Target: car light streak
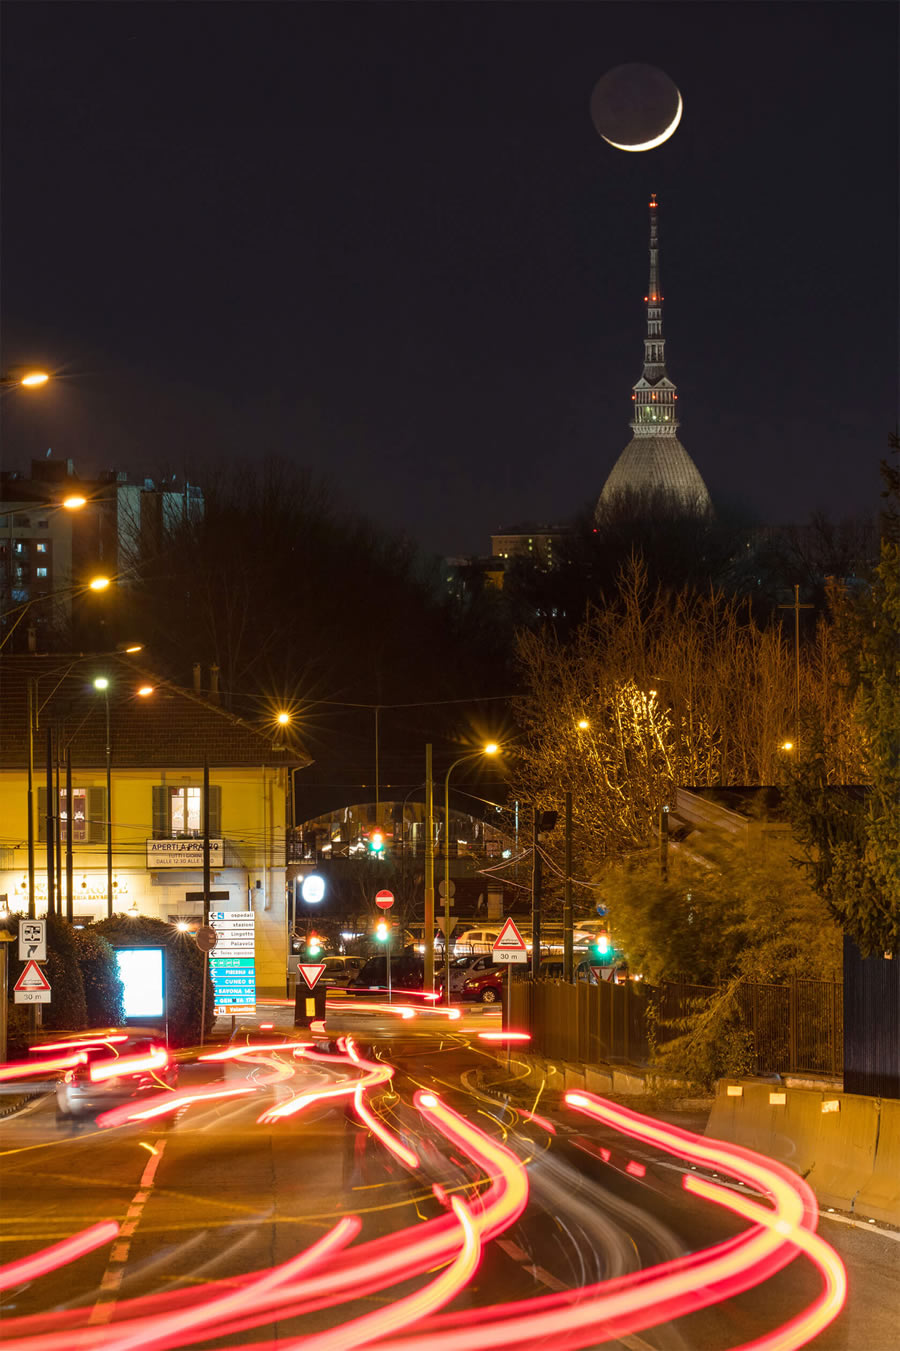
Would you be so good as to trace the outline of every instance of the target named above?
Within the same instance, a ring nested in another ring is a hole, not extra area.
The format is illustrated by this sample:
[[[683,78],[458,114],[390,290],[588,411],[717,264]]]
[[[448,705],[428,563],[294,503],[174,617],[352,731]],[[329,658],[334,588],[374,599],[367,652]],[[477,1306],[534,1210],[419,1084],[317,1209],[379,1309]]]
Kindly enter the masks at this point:
[[[91,1065],[89,1074],[92,1082],[100,1082],[111,1078],[164,1068],[169,1064],[169,1056],[165,1048],[158,1048],[147,1055],[127,1057],[123,1056],[108,1060],[101,1061]]]
[[[743,1351],[787,1351],[809,1341],[832,1322],[844,1305],[847,1292],[846,1271],[838,1255],[818,1234],[778,1218],[777,1213],[716,1183],[688,1174],[682,1179],[685,1190],[714,1202],[755,1223],[772,1229],[806,1254],[823,1276],[824,1292],[811,1307],[772,1333],[745,1345]]]
[[[478,1039],[491,1042],[527,1042],[531,1040],[531,1035],[525,1032],[511,1031],[485,1031],[477,1033]]]
[[[103,1128],[118,1126],[132,1122],[147,1121],[179,1110],[195,1103],[254,1093],[258,1091],[254,1086],[223,1088],[218,1083],[186,1092],[170,1091],[141,1100],[141,1105],[125,1104],[102,1113],[95,1118],[97,1126]]]
[[[481,1243],[477,1229],[464,1202],[459,1197],[452,1197],[451,1206],[462,1231],[462,1243],[456,1256],[448,1268],[433,1281],[411,1294],[384,1307],[325,1333],[281,1343],[281,1351],[350,1351],[416,1322],[434,1310],[446,1304],[464,1288],[476,1270],[481,1257]]]
[[[351,1001],[328,1001],[327,1009],[328,1013],[339,1012],[362,1012],[392,1015],[404,1020],[409,1020],[416,1016],[417,1010],[411,1006],[392,1003],[381,1003],[365,1001],[349,1000]]]
[[[113,1221],[104,1221],[88,1228],[58,1243],[0,1267],[0,1289],[7,1289],[20,1283],[33,1280],[50,1273],[117,1238],[119,1233],[119,1225]]]
[[[84,1049],[107,1046],[116,1043],[128,1042],[129,1038],[128,1033],[102,1037],[80,1038],[54,1043],[44,1043],[28,1047],[30,1054],[41,1054],[47,1051],[53,1051],[71,1049]]]
[[[515,1302],[439,1313],[473,1278],[485,1243],[504,1232],[522,1215],[529,1201],[529,1180],[523,1161],[431,1092],[418,1090],[412,1100],[423,1121],[450,1145],[449,1155],[477,1168],[466,1203],[433,1183],[432,1191],[445,1213],[350,1248],[362,1225],[358,1217],[346,1216],[317,1243],[282,1265],[191,1288],[117,1301],[114,1321],[103,1327],[88,1324],[92,1306],[6,1320],[8,1351],[166,1351],[197,1342],[234,1336],[248,1329],[376,1296],[379,1307],[350,1321],[304,1337],[255,1343],[255,1351],[342,1351],[378,1342],[378,1351],[480,1351],[484,1348],[585,1347],[616,1339],[716,1304],[758,1284],[804,1254],[823,1277],[823,1292],[797,1316],[739,1351],[795,1351],[835,1319],[847,1294],[842,1262],[815,1231],[818,1210],[809,1186],[785,1167],[741,1148],[672,1127],[581,1091],[564,1095],[568,1106],[636,1141],[751,1186],[772,1201],[763,1203],[692,1172],[682,1177],[685,1192],[746,1219],[749,1229],[717,1245],[609,1280]],[[350,1098],[356,1115],[387,1150],[413,1170],[419,1157],[373,1112],[365,1099],[369,1090],[390,1083],[395,1067],[366,1059],[347,1036],[338,1041],[338,1055],[291,1042],[234,1048],[204,1056],[204,1060],[240,1060],[271,1067],[281,1076],[295,1072],[277,1053],[355,1071],[345,1080],[300,1093],[262,1112],[258,1122],[277,1122],[316,1102]],[[119,1226],[109,1221],[0,1269],[5,1286],[49,1273],[119,1235]],[[221,1081],[189,1093],[169,1092],[101,1114],[98,1126],[145,1120],[193,1103],[255,1093],[260,1086],[225,1087]],[[386,1291],[416,1277],[428,1278],[421,1288],[392,1301]],[[120,1075],[145,1057],[125,1058],[98,1064]],[[530,1111],[520,1116],[553,1133],[552,1123]],[[407,1020],[402,1005],[369,1005]],[[625,1171],[643,1177],[646,1165],[632,1160]],[[499,1040],[511,1034],[495,1033],[482,1039]]]
[[[243,1308],[255,1298],[295,1279],[312,1268],[319,1266],[337,1250],[353,1240],[360,1228],[359,1218],[347,1216],[341,1219],[323,1238],[299,1255],[278,1267],[265,1271],[255,1280],[238,1290],[190,1309],[156,1318],[151,1329],[140,1326],[105,1342],[107,1351],[126,1351],[134,1347],[159,1349],[165,1345],[183,1343],[183,1333],[192,1329],[200,1330]]]
[[[230,1047],[223,1050],[199,1056],[198,1061],[203,1062],[218,1062],[238,1059],[254,1054],[278,1051],[293,1050],[301,1045],[313,1046],[313,1043],[298,1043],[288,1040],[278,1042],[250,1044],[242,1047]]]
[[[354,1109],[360,1119],[391,1153],[409,1168],[419,1167],[419,1158],[413,1151],[400,1141],[398,1137],[379,1121],[365,1105],[363,1099],[363,1089],[361,1084],[357,1084],[353,1096]]]
[[[49,1072],[64,1071],[88,1062],[88,1055],[82,1051],[65,1057],[59,1057],[55,1059],[30,1062],[13,1062],[0,1065],[0,1081],[12,1080],[18,1078],[38,1075]]]

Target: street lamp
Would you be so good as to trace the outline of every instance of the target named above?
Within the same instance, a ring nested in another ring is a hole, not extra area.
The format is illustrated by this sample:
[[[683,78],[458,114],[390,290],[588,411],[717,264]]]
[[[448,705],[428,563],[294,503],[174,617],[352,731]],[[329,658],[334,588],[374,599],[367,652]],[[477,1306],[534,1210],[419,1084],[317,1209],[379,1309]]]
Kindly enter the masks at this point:
[[[479,750],[471,752],[459,758],[450,765],[445,776],[445,824],[444,847],[444,936],[444,1002],[449,1005],[450,1001],[450,859],[449,852],[450,818],[449,781],[453,770],[460,764],[479,755],[493,756],[499,753],[500,747],[496,742],[489,742]],[[433,933],[426,933],[426,944],[433,943]]]
[[[86,587],[79,585],[49,592],[43,595],[37,596],[0,614],[0,621],[21,610],[16,619],[0,642],[1,651],[28,611],[32,606],[44,601],[58,599],[67,595],[72,596],[88,590],[98,593],[106,590],[111,585],[111,578],[104,576],[96,576],[90,580]]]
[[[111,752],[109,690],[110,680],[105,676],[96,676],[93,682],[94,688],[104,696],[106,727],[106,844],[107,866],[107,917],[112,919],[113,911],[112,848],[111,772]]]
[[[43,371],[33,370],[21,375],[17,374],[0,377],[0,386],[31,389],[41,387],[47,384],[50,378],[49,374]]]

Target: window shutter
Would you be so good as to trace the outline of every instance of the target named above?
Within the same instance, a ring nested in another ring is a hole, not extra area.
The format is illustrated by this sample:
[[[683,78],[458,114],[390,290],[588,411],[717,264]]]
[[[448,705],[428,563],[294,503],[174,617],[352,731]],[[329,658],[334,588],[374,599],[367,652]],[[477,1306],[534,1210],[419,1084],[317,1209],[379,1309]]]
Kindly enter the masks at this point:
[[[38,842],[46,842],[47,836],[46,826],[47,800],[47,791],[45,787],[38,787],[37,791],[38,833]]]
[[[221,786],[211,784],[209,788],[209,828],[211,838],[219,838],[221,833]]]
[[[169,831],[167,789],[165,785],[153,785],[152,790],[152,837],[156,839],[167,838]]]
[[[89,787],[88,792],[89,839],[91,843],[106,842],[106,790],[102,787]]]

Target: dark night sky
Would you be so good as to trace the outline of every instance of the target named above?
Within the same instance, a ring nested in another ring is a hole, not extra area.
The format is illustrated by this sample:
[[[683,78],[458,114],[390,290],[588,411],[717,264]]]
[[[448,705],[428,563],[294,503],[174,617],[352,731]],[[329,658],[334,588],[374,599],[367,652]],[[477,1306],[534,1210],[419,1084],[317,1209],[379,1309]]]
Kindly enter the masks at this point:
[[[838,515],[877,507],[877,466],[897,417],[897,8],[892,4],[6,4],[3,49],[3,364],[42,363],[66,377],[39,395],[4,396],[4,466],[21,467],[50,448],[85,471],[112,466],[153,473],[278,452],[330,474],[347,503],[439,552],[487,552],[490,531],[515,519],[564,519],[595,496],[629,436],[630,388],[641,368],[649,191],[659,193],[669,372],[679,385],[682,438],[719,502],[741,502],[769,521],[803,519],[817,506]],[[682,89],[686,112],[675,138],[654,152],[629,156],[602,143],[588,117],[592,86],[607,69],[629,60],[663,67]]]

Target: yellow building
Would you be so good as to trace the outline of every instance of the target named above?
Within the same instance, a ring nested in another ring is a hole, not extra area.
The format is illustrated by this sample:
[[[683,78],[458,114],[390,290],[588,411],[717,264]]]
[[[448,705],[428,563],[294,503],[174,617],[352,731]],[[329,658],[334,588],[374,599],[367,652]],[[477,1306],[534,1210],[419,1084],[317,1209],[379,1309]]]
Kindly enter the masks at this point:
[[[291,770],[310,761],[277,724],[253,727],[202,696],[155,680],[116,656],[72,657],[51,654],[0,659],[0,890],[11,910],[28,913],[28,764],[33,763],[34,913],[45,914],[50,896],[55,910],[81,924],[134,909],[138,913],[195,927],[203,913],[203,765],[209,763],[210,910],[251,910],[255,913],[257,994],[284,996],[289,951],[285,877],[285,818]],[[67,867],[69,817],[66,784],[66,756],[72,761],[71,867]],[[111,869],[107,868],[107,822],[111,822]],[[111,798],[107,805],[107,743],[109,747]],[[52,787],[46,789],[49,735]],[[93,685],[98,676],[109,680],[105,690]]]

